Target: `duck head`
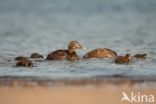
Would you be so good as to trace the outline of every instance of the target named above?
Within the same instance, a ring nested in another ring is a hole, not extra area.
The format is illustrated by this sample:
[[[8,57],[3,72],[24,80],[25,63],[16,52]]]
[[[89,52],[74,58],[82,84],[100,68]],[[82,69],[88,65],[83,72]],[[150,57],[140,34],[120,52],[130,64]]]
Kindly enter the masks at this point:
[[[131,54],[127,53],[125,56],[126,59],[131,60],[132,58]]]
[[[143,54],[143,58],[144,60],[147,56],[147,54]]]
[[[81,45],[78,41],[71,41],[68,45],[68,50],[71,52],[75,52],[76,49],[87,49]]]

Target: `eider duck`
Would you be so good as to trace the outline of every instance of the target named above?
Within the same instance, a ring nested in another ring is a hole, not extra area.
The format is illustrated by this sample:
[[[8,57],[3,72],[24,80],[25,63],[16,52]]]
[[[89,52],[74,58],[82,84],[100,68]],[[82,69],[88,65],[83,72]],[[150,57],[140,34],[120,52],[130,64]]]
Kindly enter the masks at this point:
[[[118,64],[127,64],[131,62],[132,58],[133,57],[129,54],[124,55],[126,56],[119,56],[115,59],[115,63]]]
[[[147,54],[137,54],[133,56],[136,58],[139,59],[146,59],[147,58]]]
[[[63,59],[72,60],[78,60],[79,58],[76,52],[76,49],[86,49],[81,45],[80,44],[78,41],[71,41],[68,45],[68,49],[66,50],[58,50],[54,51],[49,54],[48,55],[46,59],[49,60],[59,60]]]
[[[33,66],[33,62],[30,60],[24,57],[21,59],[17,59],[16,66],[17,67],[32,67]]]
[[[17,61],[20,60],[24,60],[28,58],[21,56],[17,56],[19,57],[15,57],[16,62]]]
[[[41,54],[37,53],[32,53],[30,57],[33,59],[42,58],[43,59],[44,58]]]
[[[84,59],[95,58],[116,58],[117,57],[117,53],[114,51],[110,49],[104,48],[97,48],[99,49],[95,49],[89,52],[83,56]]]

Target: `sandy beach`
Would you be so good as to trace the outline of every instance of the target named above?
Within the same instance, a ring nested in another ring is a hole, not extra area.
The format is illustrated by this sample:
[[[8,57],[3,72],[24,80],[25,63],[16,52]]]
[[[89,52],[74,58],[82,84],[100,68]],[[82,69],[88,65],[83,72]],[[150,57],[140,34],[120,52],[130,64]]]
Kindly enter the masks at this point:
[[[150,95],[156,96],[156,92],[155,83],[154,81],[138,81],[123,79],[125,80],[84,80],[64,81],[58,81],[52,82],[48,81],[43,83],[43,82],[39,84],[39,82],[35,81],[18,80],[16,79],[17,80],[8,81],[7,85],[5,82],[2,86],[2,79],[0,82],[1,83],[0,90],[0,100],[1,104],[133,104],[133,102],[124,101],[122,102],[121,100],[123,96],[121,92],[125,92],[128,96],[133,92],[135,95],[139,96],[143,95],[147,95],[147,97]],[[140,103],[143,104],[153,104],[155,103],[142,102]],[[139,104],[141,104],[139,103],[134,102],[134,103]]]

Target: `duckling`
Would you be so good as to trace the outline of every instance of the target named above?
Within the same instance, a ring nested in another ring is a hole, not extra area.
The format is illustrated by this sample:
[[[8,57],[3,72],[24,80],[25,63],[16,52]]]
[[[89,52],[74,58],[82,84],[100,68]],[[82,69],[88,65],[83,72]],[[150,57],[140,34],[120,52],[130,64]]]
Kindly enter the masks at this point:
[[[44,59],[42,58],[44,58],[41,54],[37,53],[32,53],[30,57],[33,59],[40,58]]]
[[[118,64],[127,64],[131,62],[132,60],[132,58],[130,54],[126,54],[125,56],[119,56],[115,59],[115,63]]]
[[[62,59],[73,60],[79,60],[79,58],[76,52],[76,49],[86,49],[81,45],[80,44],[78,41],[71,41],[68,45],[68,49],[66,50],[60,50],[62,49],[54,51],[48,54],[47,58],[45,59],[50,60],[58,60]]]
[[[32,67],[33,66],[33,62],[30,60],[26,58],[24,58],[20,60],[17,60],[16,65],[16,67],[21,67],[19,66],[24,67]]]
[[[19,57],[15,57],[16,62],[17,61],[20,60],[24,60],[28,58],[21,56],[17,56]]]
[[[99,49],[95,49],[89,52],[83,56],[84,59],[95,58],[113,58],[117,57],[117,53],[114,51],[110,49],[104,48],[97,48]]]
[[[137,54],[133,56],[136,58],[139,59],[146,59],[147,58],[147,54]]]

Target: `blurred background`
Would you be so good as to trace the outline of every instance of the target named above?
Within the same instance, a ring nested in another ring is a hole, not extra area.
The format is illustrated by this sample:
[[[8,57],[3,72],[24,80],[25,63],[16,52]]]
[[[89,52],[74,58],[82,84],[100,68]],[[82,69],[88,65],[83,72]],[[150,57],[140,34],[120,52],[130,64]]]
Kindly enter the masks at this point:
[[[0,0],[0,45],[0,49],[2,52],[7,51],[17,52],[34,50],[35,51],[47,52],[52,50],[54,48],[66,48],[66,46],[70,40],[77,40],[83,43],[87,47],[91,48],[100,47],[112,47],[117,49],[120,47],[126,48],[125,46],[132,48],[127,45],[146,45],[150,46],[155,43],[156,23],[156,0],[94,0]]]
[[[155,67],[156,57],[156,17],[156,0],[0,0],[0,49],[1,59],[7,57],[13,57],[21,55],[27,55],[33,52],[39,52],[46,55],[50,52],[56,49],[63,49],[67,47],[68,42],[72,40],[76,40],[83,44],[88,50],[101,47],[110,48],[116,51],[120,54],[125,54],[127,49],[131,50],[131,54],[138,53],[147,53],[150,57],[147,61],[143,62],[139,62],[130,66],[117,66],[111,63],[110,66],[110,61],[102,60],[87,62],[83,62],[72,65],[69,63],[61,63],[62,66],[59,67],[60,63],[54,63],[51,66],[47,67],[50,64],[44,63],[43,65],[37,64],[39,66],[33,70],[25,71],[19,71],[20,69],[11,70],[12,64],[7,64],[1,63],[1,75],[38,75],[36,74],[42,75],[53,74],[63,76],[59,73],[65,73],[62,75],[68,76],[72,74],[73,76],[90,75],[96,76],[101,75],[112,75],[116,74],[131,75],[156,75]],[[78,51],[78,55],[82,56],[87,51]],[[54,69],[62,69],[63,71],[60,70],[58,71]],[[84,71],[79,71],[82,69],[87,69]],[[90,70],[88,69],[100,69],[98,70]],[[41,69],[47,69],[46,72]],[[124,70],[115,70],[117,69],[126,69]],[[134,69],[133,73],[130,69]],[[72,69],[70,70],[65,70],[63,69]]]

